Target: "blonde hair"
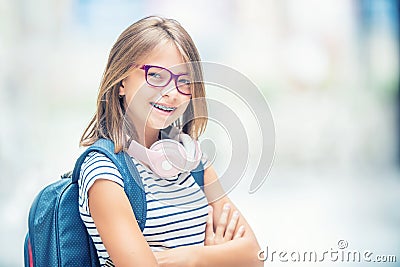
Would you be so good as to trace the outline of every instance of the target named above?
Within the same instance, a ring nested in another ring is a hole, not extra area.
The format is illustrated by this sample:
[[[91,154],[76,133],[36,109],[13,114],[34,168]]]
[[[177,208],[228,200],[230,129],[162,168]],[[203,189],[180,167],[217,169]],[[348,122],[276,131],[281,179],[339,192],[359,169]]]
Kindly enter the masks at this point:
[[[150,16],[140,20],[128,27],[118,38],[111,50],[108,60],[101,82],[97,102],[97,111],[82,135],[80,142],[80,146],[89,146],[101,138],[109,139],[113,141],[115,146],[115,153],[119,152],[123,149],[125,138],[123,132],[127,130],[129,133],[135,135],[135,130],[125,117],[125,98],[119,98],[119,89],[121,81],[127,77],[133,65],[141,59],[147,56],[158,45],[166,41],[173,42],[181,54],[184,62],[188,63],[189,70],[194,76],[195,83],[192,87],[192,98],[188,106],[181,119],[173,123],[176,126],[196,140],[204,132],[207,122],[207,108],[205,98],[205,91],[199,53],[196,48],[192,39],[182,26],[176,20],[154,16]]]

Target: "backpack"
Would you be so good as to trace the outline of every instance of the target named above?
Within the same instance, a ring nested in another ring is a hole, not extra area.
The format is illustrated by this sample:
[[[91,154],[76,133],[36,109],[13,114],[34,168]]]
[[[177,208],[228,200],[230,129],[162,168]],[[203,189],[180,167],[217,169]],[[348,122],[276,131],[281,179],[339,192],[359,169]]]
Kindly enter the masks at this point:
[[[116,165],[124,180],[124,190],[127,195],[139,226],[142,232],[145,226],[147,209],[145,193],[140,175],[128,154],[124,152],[114,153],[114,145],[111,140],[100,139],[91,146],[77,159],[73,171],[61,176],[61,179],[47,186],[41,190],[34,200],[29,211],[28,230],[24,244],[24,259],[25,267],[85,266],[92,267],[99,267],[100,265],[95,247],[80,216],[78,205],[79,192],[78,183],[81,166],[88,153],[95,151],[103,153]],[[204,174],[202,162],[191,174],[201,188],[204,183]]]

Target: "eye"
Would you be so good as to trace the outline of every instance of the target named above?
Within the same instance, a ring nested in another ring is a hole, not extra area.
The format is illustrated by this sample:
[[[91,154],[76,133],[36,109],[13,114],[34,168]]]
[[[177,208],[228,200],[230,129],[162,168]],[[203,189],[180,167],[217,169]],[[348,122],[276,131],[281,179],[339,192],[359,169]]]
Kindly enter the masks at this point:
[[[162,78],[160,74],[161,73],[153,72],[148,72],[148,76],[154,79],[161,79]]]
[[[180,84],[184,84],[188,85],[192,82],[188,79],[186,79],[182,78],[178,80],[179,85]]]

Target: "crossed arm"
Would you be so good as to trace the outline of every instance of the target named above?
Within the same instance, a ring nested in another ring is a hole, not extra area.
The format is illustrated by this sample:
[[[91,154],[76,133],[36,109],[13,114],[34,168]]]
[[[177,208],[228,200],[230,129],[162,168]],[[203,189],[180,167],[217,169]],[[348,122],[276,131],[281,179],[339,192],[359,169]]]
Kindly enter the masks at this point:
[[[263,266],[263,263],[257,259],[257,253],[260,248],[253,232],[250,226],[229,198],[225,195],[212,166],[206,169],[204,174],[205,192],[211,207],[209,213],[206,230],[206,235],[205,246],[192,246],[182,247],[154,253],[157,259],[159,266],[167,267],[188,266],[216,266],[220,267],[227,266]]]
[[[122,187],[112,181],[100,179],[95,181],[89,191],[89,208],[98,231],[107,250],[115,265],[119,267],[132,266],[247,266],[263,266],[262,262],[257,259],[257,253],[260,248],[254,234],[249,225],[241,214],[234,215],[238,210],[227,196],[220,197],[224,194],[214,170],[211,165],[204,172],[205,193],[212,209],[209,213],[209,219],[207,223],[205,246],[192,246],[180,247],[160,252],[153,253],[147,243],[137,223],[128,199]],[[224,205],[230,208],[224,210]]]

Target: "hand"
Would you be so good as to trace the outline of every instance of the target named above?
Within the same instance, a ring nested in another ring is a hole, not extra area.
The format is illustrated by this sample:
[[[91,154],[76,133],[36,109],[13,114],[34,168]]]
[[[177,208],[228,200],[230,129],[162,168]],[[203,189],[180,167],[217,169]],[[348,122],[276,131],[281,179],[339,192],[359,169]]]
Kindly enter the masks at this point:
[[[205,235],[205,246],[221,244],[235,239],[243,237],[245,230],[243,225],[239,227],[235,235],[235,232],[239,218],[239,212],[234,210],[230,221],[228,225],[228,220],[230,213],[230,206],[227,202],[224,206],[219,220],[214,233],[213,210],[212,206],[209,206],[208,220],[207,221]]]

